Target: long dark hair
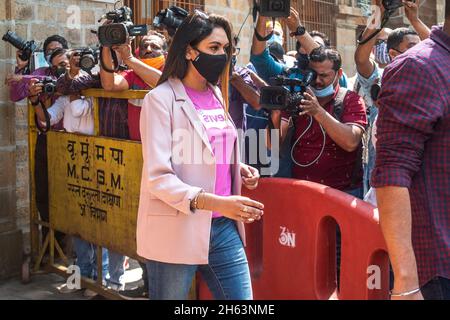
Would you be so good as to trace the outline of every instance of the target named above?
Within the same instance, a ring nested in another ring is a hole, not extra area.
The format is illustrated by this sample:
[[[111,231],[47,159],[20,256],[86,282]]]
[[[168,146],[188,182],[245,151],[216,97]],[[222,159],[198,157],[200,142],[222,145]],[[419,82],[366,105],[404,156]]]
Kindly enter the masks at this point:
[[[186,59],[186,51],[188,46],[194,47],[210,35],[213,31],[213,29],[218,27],[223,28],[227,35],[230,44],[226,50],[228,57],[228,64],[229,66],[232,56],[233,49],[232,32],[232,28],[230,23],[225,17],[213,14],[208,16],[202,13],[196,12],[188,16],[180,26],[175,34],[169,49],[168,54],[163,72],[158,82],[159,85],[167,81],[171,76],[182,80],[186,75],[188,67],[188,62]],[[223,74],[228,73],[227,67]],[[222,85],[224,80],[222,76]]]

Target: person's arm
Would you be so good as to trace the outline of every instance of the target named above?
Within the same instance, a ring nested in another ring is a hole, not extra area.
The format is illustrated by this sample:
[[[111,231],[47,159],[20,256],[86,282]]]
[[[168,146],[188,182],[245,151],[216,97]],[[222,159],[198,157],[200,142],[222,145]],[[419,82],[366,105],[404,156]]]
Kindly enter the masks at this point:
[[[411,187],[413,179],[421,169],[426,143],[430,138],[435,130],[436,124],[443,115],[444,96],[439,92],[439,86],[433,75],[426,67],[425,62],[408,59],[391,65],[385,70],[382,89],[378,100],[379,112],[377,123],[377,156],[376,163],[372,176],[371,184],[376,189],[382,230],[385,237],[394,274],[394,293],[404,293],[418,288],[417,267],[413,248],[411,244],[411,215],[410,196],[408,191]],[[404,298],[421,298],[420,294]],[[421,76],[421,82],[414,81]]]
[[[147,65],[132,55],[131,48],[131,44],[126,44],[119,46],[113,48],[118,54],[122,58],[123,62],[127,65],[129,69],[133,70],[139,78],[140,78],[152,88],[156,87],[157,84],[162,74],[161,71]]]
[[[103,88],[107,91],[122,91],[129,90],[129,85],[124,77],[116,73],[112,73],[105,71],[102,66],[100,69],[100,74],[101,84]],[[103,48],[101,51],[103,62],[108,69],[113,69],[113,63],[110,48]]]
[[[308,88],[307,92],[305,94],[305,100],[302,100],[301,108],[304,110],[299,115],[309,115],[315,118],[315,120],[319,122],[329,137],[338,145],[347,152],[352,152],[357,149],[361,141],[364,131],[362,126],[351,123],[341,123],[336,119],[321,106],[311,89]],[[365,112],[364,104],[361,100],[362,108],[359,108],[359,112]]]
[[[66,96],[62,96],[57,99],[50,108],[46,109],[49,115],[50,121],[50,125],[52,126],[56,124],[63,118],[64,114],[64,108],[65,104],[69,102]],[[36,114],[38,119],[42,125],[46,125],[46,120],[44,111],[40,103],[38,103],[35,107],[35,112]]]
[[[369,78],[373,74],[375,67],[374,62],[370,61],[370,56],[375,45],[377,40],[377,35],[370,40],[366,43],[357,45],[354,57],[358,74],[365,78]],[[375,10],[373,15],[368,19],[369,22],[367,26],[362,35],[362,39],[366,39],[377,31],[379,27],[378,23],[380,22],[385,10],[381,2],[377,0],[376,2],[377,6],[380,10]]]
[[[305,49],[306,53],[309,54],[316,48],[319,47],[319,43],[318,45],[306,30],[304,35],[300,36],[296,36],[297,42],[298,40],[301,45],[301,47]],[[285,22],[291,32],[295,32],[297,29],[301,24],[300,17],[298,12],[295,8],[291,7],[291,13],[289,17],[284,19]]]
[[[270,115],[273,126],[271,129],[268,125],[266,128],[266,146],[269,150],[270,149],[272,148],[271,141],[271,134],[272,134],[271,130],[278,130],[279,138],[279,145],[281,146],[286,136],[287,131],[289,127],[289,120],[284,118],[283,117],[282,112],[278,110],[272,110]]]
[[[407,292],[419,288],[419,282],[417,270],[417,264],[413,248],[411,237],[411,211],[410,196],[408,188],[392,186],[381,187],[376,189],[377,201],[378,207],[380,214],[380,224],[390,255],[390,259],[395,276],[395,285],[392,291],[395,293]],[[406,298],[418,299],[422,298],[420,293]]]
[[[259,41],[255,33],[253,36],[253,40],[251,50],[251,54],[254,55],[261,55],[264,51],[266,48],[266,41]],[[267,36],[267,30],[266,26],[267,20],[268,22],[270,18],[261,16],[262,15],[258,15],[258,17],[256,27],[256,31],[260,36],[265,37]]]
[[[269,85],[260,77],[254,72],[253,71],[249,69],[250,75],[251,78],[253,82],[258,89],[262,89],[260,88],[264,87]]]
[[[416,0],[416,2],[409,1],[403,0],[404,8],[406,16],[410,22],[415,31],[418,33],[421,40],[424,40],[430,37],[431,31],[419,17],[419,7],[420,3],[418,2],[421,0]]]
[[[90,99],[85,99],[78,96],[71,96],[70,101],[70,109],[73,116],[73,117],[78,118],[83,117],[89,115],[92,111],[92,100]]]
[[[244,99],[252,108],[256,110],[260,110],[261,109],[260,102],[260,95],[258,91],[248,84],[245,81],[240,75],[235,72],[234,72],[232,77],[230,80],[231,85],[239,92]]]

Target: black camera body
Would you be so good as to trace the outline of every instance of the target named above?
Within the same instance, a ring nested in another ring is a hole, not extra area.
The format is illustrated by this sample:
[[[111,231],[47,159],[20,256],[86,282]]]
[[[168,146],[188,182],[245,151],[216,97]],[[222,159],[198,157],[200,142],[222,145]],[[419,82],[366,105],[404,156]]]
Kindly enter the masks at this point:
[[[79,66],[81,70],[85,71],[89,73],[90,73],[93,68],[98,65],[99,59],[99,55],[100,53],[98,49],[86,48],[82,48],[80,49],[76,49],[75,52],[76,55],[80,56]]]
[[[403,6],[402,0],[382,0],[382,4],[386,11],[392,12],[399,8]]]
[[[303,80],[288,78],[284,76],[280,76],[271,79],[272,86],[262,87],[260,91],[260,101],[261,107],[267,110],[278,110],[285,111],[293,115],[295,115],[302,111],[299,106],[304,97],[304,93],[306,92],[306,88],[316,79],[316,73],[310,69],[303,72]],[[294,90],[299,87],[299,91]]]
[[[126,6],[120,8],[113,11],[107,13],[103,17],[112,22],[113,23],[101,26],[100,26],[97,33],[99,40],[100,44],[105,47],[111,47],[115,45],[119,45],[126,44],[129,40],[130,37],[143,36],[147,34],[148,30],[146,25],[134,25],[132,21],[132,10]]]
[[[56,93],[56,80],[51,77],[45,76],[47,77],[45,77],[37,82],[37,84],[43,84],[43,89],[42,93],[51,94],[49,95]]]
[[[291,0],[260,0],[259,8],[260,14],[261,16],[277,18],[278,17],[289,17],[290,15]]]
[[[33,53],[37,48],[37,46],[34,41],[35,40],[27,41],[26,41],[21,38],[15,33],[11,31],[7,31],[7,32],[2,38],[2,40],[7,42],[13,45],[17,49],[22,51],[21,56],[20,54],[19,58],[24,61],[28,61]]]
[[[176,6],[172,6],[159,12],[158,12],[153,21],[153,26],[156,28],[165,28],[168,32],[170,36],[173,36],[178,28],[189,14],[189,12],[182,8]]]

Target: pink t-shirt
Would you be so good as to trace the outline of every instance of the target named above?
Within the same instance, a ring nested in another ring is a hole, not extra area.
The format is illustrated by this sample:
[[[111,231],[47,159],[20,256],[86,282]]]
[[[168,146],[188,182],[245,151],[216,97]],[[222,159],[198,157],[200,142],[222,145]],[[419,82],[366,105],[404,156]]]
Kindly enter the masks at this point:
[[[207,91],[201,92],[191,88],[185,87],[187,94],[193,103],[206,130],[216,161],[216,171],[215,194],[221,196],[231,196],[232,190],[231,165],[233,152],[237,137],[236,130],[230,121],[225,115],[224,108],[214,94],[211,88],[208,87]],[[213,218],[222,217],[219,213],[213,212]]]

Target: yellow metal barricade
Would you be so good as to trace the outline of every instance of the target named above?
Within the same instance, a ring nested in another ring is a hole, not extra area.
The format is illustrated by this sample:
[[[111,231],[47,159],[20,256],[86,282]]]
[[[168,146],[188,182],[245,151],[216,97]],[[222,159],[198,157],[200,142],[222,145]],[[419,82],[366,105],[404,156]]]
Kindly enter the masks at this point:
[[[29,105],[29,134],[31,183],[31,236],[32,254],[35,262],[34,271],[39,270],[45,253],[49,251],[49,260],[46,264],[46,269],[60,274],[66,277],[70,276],[67,272],[68,262],[60,245],[54,238],[55,231],[78,237],[97,245],[97,261],[98,281],[82,278],[81,283],[83,287],[91,289],[109,298],[121,298],[117,293],[102,286],[102,247],[138,260],[136,252],[136,226],[142,165],[141,143],[99,136],[99,109],[98,98],[142,99],[149,91],[130,91],[113,93],[98,89],[91,89],[82,93],[87,97],[93,97],[94,103],[95,135],[91,136],[52,131],[47,133],[50,222],[46,223],[38,219],[38,213],[36,208],[34,172],[35,147],[37,132],[34,120],[34,109]],[[48,227],[50,231],[45,239],[39,240],[39,226]],[[55,264],[55,250],[64,264]]]

